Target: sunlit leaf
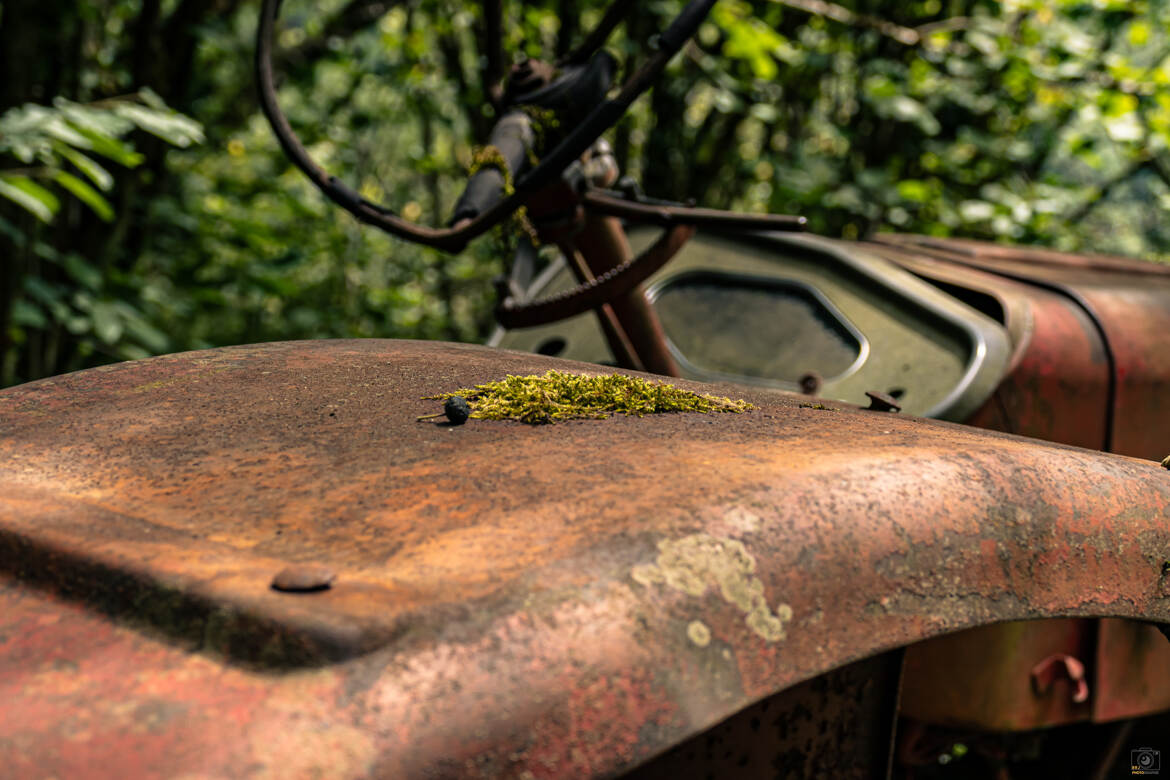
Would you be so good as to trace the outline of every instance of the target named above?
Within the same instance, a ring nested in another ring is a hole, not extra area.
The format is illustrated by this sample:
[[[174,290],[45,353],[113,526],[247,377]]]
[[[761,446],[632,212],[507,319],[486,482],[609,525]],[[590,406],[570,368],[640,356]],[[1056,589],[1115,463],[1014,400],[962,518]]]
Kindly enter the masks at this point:
[[[58,152],[69,161],[102,191],[109,191],[112,187],[114,182],[113,177],[106,169],[91,158],[66,146],[58,147]]]
[[[96,135],[112,139],[122,136],[132,128],[132,123],[118,116],[108,108],[99,109],[79,104],[61,97],[54,99],[54,106],[75,130],[86,135],[91,141]]]
[[[103,156],[127,168],[134,168],[141,164],[145,158],[127,143],[119,139],[84,129],[79,130],[90,142],[90,150],[96,154]]]
[[[134,122],[140,128],[176,146],[183,148],[202,141],[204,137],[201,125],[196,121],[175,112],[126,103],[117,105],[114,110],[119,115]]]
[[[970,200],[966,200],[959,203],[959,213],[964,220],[970,222],[976,222],[990,219],[994,214],[995,209],[993,204],[984,201]]]
[[[108,222],[112,221],[114,216],[113,208],[105,198],[96,190],[84,181],[73,175],[64,171],[56,171],[53,177],[55,181],[85,204],[102,220]]]
[[[919,180],[908,180],[899,181],[897,187],[898,195],[905,200],[918,203],[925,203],[931,196],[931,188],[927,183]]]
[[[59,201],[53,193],[24,176],[0,175],[0,196],[5,198],[24,208],[43,222],[50,222],[60,207]]]
[[[89,138],[73,127],[62,118],[58,116],[52,116],[44,123],[42,130],[51,137],[73,147],[80,148],[90,148],[92,144]]]

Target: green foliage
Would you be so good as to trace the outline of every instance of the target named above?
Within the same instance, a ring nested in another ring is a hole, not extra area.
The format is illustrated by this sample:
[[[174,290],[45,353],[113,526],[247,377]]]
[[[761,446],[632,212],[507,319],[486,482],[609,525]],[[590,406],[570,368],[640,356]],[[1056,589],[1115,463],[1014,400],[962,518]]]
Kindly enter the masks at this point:
[[[511,420],[537,425],[572,419],[604,419],[613,414],[641,417],[645,415],[673,412],[718,413],[743,413],[755,407],[748,402],[692,392],[665,383],[617,374],[590,376],[550,370],[543,375],[518,376],[509,374],[505,379],[430,397],[426,400],[445,400],[460,396],[467,401],[474,419]]]
[[[176,146],[186,147],[203,139],[202,129],[198,123],[168,108],[152,90],[143,87],[135,96],[105,100],[82,106],[59,96],[52,107],[29,103],[6,111],[0,118],[0,155],[14,158],[23,167],[0,169],[0,195],[29,212],[43,223],[50,223],[60,208],[61,202],[49,185],[54,185],[72,195],[107,223],[113,219],[114,209],[101,193],[107,193],[113,188],[113,176],[95,157],[129,168],[140,166],[144,159],[124,137],[138,127]]]
[[[886,230],[974,237],[1161,258],[1170,253],[1165,209],[1170,208],[1170,5],[1159,1],[913,0],[906,2],[722,0],[695,38],[610,135],[620,164],[650,194],[724,208],[804,214],[818,233],[855,238]],[[498,243],[483,239],[456,258],[386,237],[327,203],[286,160],[256,108],[250,74],[256,5],[229,0],[153,5],[134,0],[82,1],[74,14],[40,20],[0,14],[0,50],[27,39],[69,54],[19,62],[0,97],[0,244],[14,261],[2,282],[14,294],[0,304],[0,383],[11,383],[116,359],[235,343],[294,338],[395,337],[480,341],[491,329],[492,279],[508,260]],[[280,102],[315,160],[354,188],[414,221],[443,224],[493,121],[483,77],[480,3],[426,0],[386,7],[372,0],[285,0],[279,41]],[[596,22],[606,4],[600,0],[505,3],[505,55],[556,58]],[[641,61],[643,45],[683,4],[681,0],[647,2],[608,45],[628,65]],[[64,78],[39,64],[59,61]]]
[[[908,3],[834,5],[823,17],[810,14],[800,0],[721,3],[691,57],[675,65],[678,77],[700,70],[700,79],[680,79],[679,100],[688,107],[671,140],[652,139],[657,146],[693,150],[720,133],[739,147],[673,187],[682,194],[749,210],[804,212],[818,232],[854,237],[889,229],[1044,244],[1071,250],[1116,252],[1158,258],[1166,255],[1168,245],[1162,210],[1170,195],[1166,150],[1170,137],[1170,7],[1160,2],[1096,3],[1013,0],[1001,3],[924,0]]]
[[[134,95],[81,104],[57,97],[51,107],[29,103],[0,115],[0,158],[14,161],[14,167],[0,167],[0,197],[47,225],[55,221],[70,196],[105,224],[114,221],[115,209],[107,198],[115,188],[115,177],[106,166],[134,169],[145,161],[127,136],[140,128],[175,146],[185,147],[203,140],[200,124],[166,107],[158,95],[145,88]],[[7,353],[4,368],[8,374],[14,351],[28,344],[34,335],[56,334],[69,341],[82,359],[97,354],[120,359],[145,357],[166,350],[171,342],[139,307],[135,287],[116,271],[106,276],[83,251],[56,248],[50,241],[40,240],[36,228],[21,230],[0,212],[0,228],[18,252],[38,273],[25,275],[8,292]]]

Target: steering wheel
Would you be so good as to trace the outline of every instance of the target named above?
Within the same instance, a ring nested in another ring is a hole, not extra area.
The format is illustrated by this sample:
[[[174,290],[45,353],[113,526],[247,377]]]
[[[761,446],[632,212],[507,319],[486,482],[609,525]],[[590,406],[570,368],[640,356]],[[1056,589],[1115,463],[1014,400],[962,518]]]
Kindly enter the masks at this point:
[[[598,101],[563,139],[550,150],[506,192],[495,192],[490,204],[450,227],[431,227],[408,221],[389,208],[369,200],[318,166],[308,154],[277,103],[271,55],[273,34],[282,0],[263,0],[258,28],[255,63],[260,104],[285,153],[323,193],[362,222],[404,239],[454,253],[517,211],[538,190],[550,184],[587,151],[600,135],[622,117],[630,105],[654,83],[671,59],[699,27],[717,0],[691,0],[655,40],[655,51],[646,63],[627,80],[612,99],[601,94]],[[598,66],[588,64],[620,22],[638,5],[627,0],[616,0],[607,9],[600,22],[563,64],[580,70]],[[496,36],[489,48],[489,79],[499,80],[500,59],[498,50],[501,0],[485,2],[485,19],[489,38]],[[498,131],[511,115],[505,115],[497,126]],[[503,127],[502,132],[515,134],[516,128]],[[489,89],[498,102],[498,94],[490,84]]]

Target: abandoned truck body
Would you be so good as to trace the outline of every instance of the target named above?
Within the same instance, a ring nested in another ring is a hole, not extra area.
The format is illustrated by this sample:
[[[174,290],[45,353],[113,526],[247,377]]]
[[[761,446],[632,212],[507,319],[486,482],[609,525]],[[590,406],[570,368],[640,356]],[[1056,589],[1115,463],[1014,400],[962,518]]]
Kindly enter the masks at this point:
[[[1170,710],[1170,648],[1158,627],[1170,623],[1170,474],[1156,462],[1170,450],[1170,269],[1129,261],[904,236],[849,243],[798,235],[800,218],[723,214],[610,190],[617,172],[586,166],[605,155],[595,141],[658,76],[709,12],[714,0],[691,0],[622,88],[610,89],[617,64],[599,48],[633,4],[614,3],[580,49],[556,67],[519,66],[493,101],[501,120],[449,228],[421,228],[350,190],[312,162],[277,106],[270,58],[277,0],[263,2],[257,59],[262,104],[285,151],[316,185],[362,221],[418,243],[455,252],[523,206],[539,239],[561,251],[545,270],[520,258],[502,287],[495,347],[368,340],[251,345],[160,357],[43,380],[0,392],[0,766],[17,776],[108,777],[883,777],[938,769],[960,741],[1004,773],[1030,755],[1084,762],[1076,749],[1097,727]],[[664,414],[531,426],[508,420],[422,421],[436,395],[515,374],[628,372],[640,366],[682,387],[751,401],[747,414]],[[570,132],[539,149],[531,119],[552,112]],[[1125,756],[1121,727],[1099,758],[1103,773]],[[485,18],[499,39],[500,3],[485,3]]]
[[[535,426],[480,419],[459,427],[415,421],[435,406],[421,397],[513,374],[604,369],[540,356],[461,345],[369,340],[272,344],[182,354],[84,371],[0,392],[0,555],[4,580],[0,613],[0,754],[16,776],[445,776],[582,777],[620,774],[804,680],[834,678],[843,690],[814,717],[849,727],[816,744],[750,739],[766,768],[784,753],[791,769],[841,767],[872,775],[887,763],[902,657],[889,651],[968,628],[1010,621],[1084,616],[1170,621],[1166,559],[1170,544],[1170,473],[1150,462],[741,386],[714,388],[757,405],[743,415],[658,415]],[[1094,717],[1103,689],[1090,679],[1091,696],[1078,717]],[[292,592],[271,587],[277,574],[292,579]]]
[[[1082,256],[965,241],[887,235],[867,244],[788,235],[751,236],[701,231],[647,286],[673,357],[690,378],[728,380],[797,392],[809,369],[816,371],[820,393],[862,405],[870,388],[894,394],[906,410],[986,428],[1148,459],[1162,459],[1170,435],[1170,415],[1163,410],[1170,388],[1170,268],[1121,258]],[[927,724],[986,732],[1017,732],[1089,720],[1116,721],[1170,708],[1170,651],[1152,627],[1113,621],[1080,620],[996,626],[913,647],[907,655],[899,710],[904,718]],[[497,331],[494,344],[598,362],[612,361],[596,319],[584,316],[527,330]],[[572,283],[564,268],[555,264],[533,283],[532,297],[554,294]],[[1076,678],[1058,695],[1048,695],[1037,671],[1045,662]],[[634,246],[645,242],[635,230]]]

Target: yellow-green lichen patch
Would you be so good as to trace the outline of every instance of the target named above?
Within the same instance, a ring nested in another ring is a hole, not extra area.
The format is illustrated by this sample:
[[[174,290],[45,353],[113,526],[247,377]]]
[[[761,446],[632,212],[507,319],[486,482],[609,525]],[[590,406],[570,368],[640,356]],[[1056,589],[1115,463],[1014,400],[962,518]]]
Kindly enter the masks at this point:
[[[508,197],[515,193],[514,175],[508,162],[499,148],[493,145],[477,148],[473,153],[468,175],[473,176],[485,168],[496,168],[503,178],[503,196]],[[540,243],[536,230],[528,218],[526,206],[519,206],[506,221],[497,227],[499,238],[504,247],[510,251],[512,247],[509,237],[514,237],[524,234],[539,248]]]
[[[425,400],[444,400],[456,396],[465,398],[471,409],[470,417],[478,419],[515,420],[531,424],[545,424],[570,419],[602,419],[614,414],[640,417],[649,414],[676,412],[716,413],[723,412],[742,413],[754,407],[745,401],[691,392],[665,383],[617,374],[589,376],[551,370],[543,375],[519,376],[509,375],[505,379],[430,397]]]
[[[696,645],[700,647],[705,647],[709,644],[711,637],[710,629],[700,620],[694,620],[689,623],[687,629],[688,638]]]
[[[539,156],[549,149],[555,141],[559,141],[563,134],[561,132],[562,127],[559,118],[554,110],[532,105],[523,105],[518,108],[529,118],[534,137],[534,143],[530,155],[529,163],[534,167],[539,163]]]
[[[792,607],[782,603],[773,614],[767,603],[762,582],[755,576],[756,562],[741,541],[700,533],[673,540],[665,540],[658,543],[659,554],[655,563],[637,565],[631,572],[632,579],[645,586],[666,586],[695,597],[703,596],[710,588],[716,588],[723,599],[743,612],[747,626],[765,641],[774,642],[786,638],[785,624],[792,619]]]
[[[759,530],[762,520],[758,515],[743,507],[736,506],[731,508],[724,513],[721,524],[736,535],[753,533]]]
[[[475,149],[472,156],[472,163],[469,170],[469,176],[473,176],[484,168],[495,168],[500,172],[504,180],[504,195],[511,195],[514,191],[513,175],[507,160],[499,149],[493,145]]]

